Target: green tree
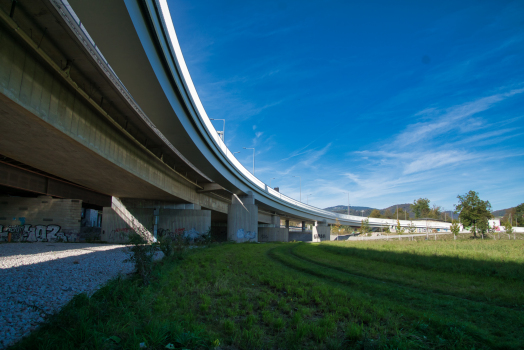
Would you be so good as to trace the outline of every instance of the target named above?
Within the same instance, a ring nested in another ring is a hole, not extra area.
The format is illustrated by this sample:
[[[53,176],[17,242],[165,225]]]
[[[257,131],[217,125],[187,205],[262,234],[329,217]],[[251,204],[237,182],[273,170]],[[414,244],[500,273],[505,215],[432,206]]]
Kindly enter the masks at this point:
[[[416,231],[416,227],[412,221],[408,227],[408,231],[410,234],[414,234]]]
[[[491,205],[489,201],[484,201],[480,199],[477,192],[471,190],[463,196],[458,195],[459,204],[455,206],[455,213],[459,213],[459,217],[464,225],[470,228],[475,238],[478,228],[483,235],[488,226],[488,219],[492,218],[491,209]]]
[[[368,219],[364,219],[366,220],[361,220],[361,227],[359,229],[360,233],[364,235],[370,232],[369,221]]]
[[[383,216],[384,218],[393,219],[393,213],[388,209],[387,208],[384,212]]]
[[[379,210],[377,209],[373,209],[370,214],[369,217],[374,218],[381,218],[381,214]]]
[[[397,220],[396,233],[400,235],[404,233],[404,229],[401,225],[399,220]]]
[[[515,207],[515,225],[517,228],[517,226],[521,227],[524,226],[524,203],[521,203],[521,204]]]
[[[506,233],[511,235],[513,232],[513,227],[510,221],[506,221],[505,226],[504,224],[505,231]]]
[[[436,219],[440,219],[440,217],[442,213],[442,208],[441,206],[433,205],[428,215],[428,217]]]
[[[454,239],[456,239],[456,237],[460,231],[460,226],[458,222],[459,221],[453,220],[450,229],[451,231],[454,235]]]
[[[396,220],[397,218],[401,220],[406,219],[408,218],[407,213],[401,208],[397,208],[399,209],[396,209],[393,215],[393,216]]]
[[[501,220],[501,225],[505,226],[505,223],[509,221],[511,223],[512,220],[514,223],[514,219],[516,216],[516,208],[510,208],[506,210],[504,215]]]
[[[336,220],[335,224],[331,226],[331,230],[332,232],[336,232],[338,237],[338,235],[339,235],[341,227],[340,221],[339,221],[337,217]]]
[[[419,218],[428,217],[431,210],[429,206],[430,200],[426,198],[418,198],[420,199],[414,201],[414,203],[410,205],[410,207],[411,211],[415,214],[415,218]]]

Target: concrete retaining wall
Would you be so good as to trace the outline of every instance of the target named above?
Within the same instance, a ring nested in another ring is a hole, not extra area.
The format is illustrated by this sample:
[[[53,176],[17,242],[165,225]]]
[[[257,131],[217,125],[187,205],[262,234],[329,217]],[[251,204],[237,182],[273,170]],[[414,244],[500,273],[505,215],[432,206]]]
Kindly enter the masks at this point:
[[[156,220],[157,237],[164,235],[162,234],[176,233],[185,235],[192,239],[197,238],[203,234],[208,232],[211,226],[211,210],[183,209],[159,209],[151,208],[131,207],[125,206],[123,202],[119,202],[122,204],[104,208],[102,232],[102,240],[114,243],[126,243],[129,232],[144,232],[151,238],[154,234]]]
[[[298,232],[289,232],[289,241],[312,241],[312,233],[310,232],[306,233]]]
[[[262,227],[259,227],[258,230],[259,238],[259,242],[288,242],[289,238],[289,232],[287,228]]]
[[[209,231],[211,226],[211,210],[174,209],[161,209],[159,212],[158,230],[160,235],[162,234],[161,230],[172,232],[191,232],[190,234],[200,235]]]
[[[36,198],[12,197],[0,197],[0,241],[8,241],[10,236],[12,241],[47,242],[65,241],[66,242],[78,242],[82,240],[80,233],[82,201],[73,199],[57,199],[47,196],[40,196]]]

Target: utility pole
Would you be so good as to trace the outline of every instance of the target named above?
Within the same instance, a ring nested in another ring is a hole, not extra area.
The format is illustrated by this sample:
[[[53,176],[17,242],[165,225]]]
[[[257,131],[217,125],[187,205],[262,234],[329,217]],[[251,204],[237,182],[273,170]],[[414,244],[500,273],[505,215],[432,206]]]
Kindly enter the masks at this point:
[[[397,219],[398,222],[398,205],[396,205],[396,209]]]

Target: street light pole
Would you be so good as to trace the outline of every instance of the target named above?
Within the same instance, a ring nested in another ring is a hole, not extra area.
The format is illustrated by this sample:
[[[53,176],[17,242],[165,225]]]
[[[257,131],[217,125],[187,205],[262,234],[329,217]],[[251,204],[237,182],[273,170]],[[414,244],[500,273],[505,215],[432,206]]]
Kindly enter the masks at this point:
[[[363,214],[364,210],[361,210],[361,217],[363,217]]]
[[[255,148],[250,148],[242,147],[245,149],[252,149],[253,151],[253,175],[255,175]]]
[[[349,192],[347,192],[348,196],[348,217],[350,214],[350,205]]]
[[[299,177],[300,183],[300,203],[301,201],[301,176],[292,176],[295,177]]]
[[[218,119],[210,118],[210,120],[214,120],[223,121],[223,128],[222,132],[217,131],[217,133],[218,133],[220,137],[221,135],[222,141],[226,142],[225,141],[225,119]]]

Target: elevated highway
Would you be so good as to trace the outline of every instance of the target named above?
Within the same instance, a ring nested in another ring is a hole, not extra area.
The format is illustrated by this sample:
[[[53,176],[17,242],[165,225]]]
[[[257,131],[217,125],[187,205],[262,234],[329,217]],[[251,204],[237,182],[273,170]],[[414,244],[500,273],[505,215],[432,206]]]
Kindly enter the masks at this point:
[[[11,1],[1,0],[2,11],[1,15],[4,41],[20,54],[16,57],[3,52],[5,66],[1,98],[4,110],[0,122],[3,130],[14,130],[0,142],[0,153],[99,193],[123,199],[143,199],[136,207],[149,209],[157,207],[174,210],[185,209],[211,211],[211,220],[227,222],[228,238],[239,241],[257,240],[259,222],[280,228],[280,219],[317,224],[317,232],[327,232],[327,225],[339,222],[343,225],[360,226],[362,217],[333,213],[305,204],[271,189],[242,166],[229,150],[214,129],[197,94],[182,55],[166,0],[136,0],[116,1],[94,0],[27,0],[14,8]],[[448,229],[448,223],[413,221],[419,229]],[[369,225],[373,228],[397,225],[395,220],[369,218]],[[13,71],[20,75],[20,84],[16,85]],[[35,63],[20,65],[19,59]],[[35,87],[43,92],[35,98]],[[237,234],[241,228],[245,232],[240,239]],[[401,220],[401,225],[407,226],[412,222]],[[131,216],[119,210],[118,215]],[[153,222],[149,227],[157,228]]]

